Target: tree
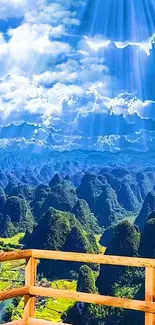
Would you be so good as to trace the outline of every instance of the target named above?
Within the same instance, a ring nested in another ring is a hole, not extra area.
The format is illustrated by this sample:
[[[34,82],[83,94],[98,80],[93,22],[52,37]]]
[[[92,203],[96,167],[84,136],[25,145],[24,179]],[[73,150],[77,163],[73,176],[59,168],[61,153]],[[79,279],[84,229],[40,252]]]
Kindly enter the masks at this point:
[[[62,179],[62,178],[59,174],[55,174],[54,176],[49,183],[49,187],[51,188],[61,183]]]
[[[32,209],[33,213],[34,216],[37,221],[39,220],[42,215],[42,211],[43,203],[45,202],[41,201],[39,201],[35,203]]]
[[[35,202],[37,202],[41,200],[45,200],[47,198],[49,191],[50,193],[50,188],[49,186],[44,184],[41,184],[37,186],[35,190]]]
[[[139,247],[140,243],[140,234],[137,230],[134,225],[132,225],[127,221],[122,221],[116,228],[116,229],[113,234],[112,240],[111,240],[105,253],[106,255],[127,256],[138,256]],[[115,282],[119,281],[120,277],[121,277],[123,272],[125,272],[126,268],[124,267],[115,266],[107,265],[101,265],[100,272],[99,276],[96,283],[100,293],[103,294],[112,294],[113,292],[113,286]]]
[[[93,173],[87,172],[82,179],[81,183],[77,191],[78,197],[87,201],[91,208],[94,203],[96,198],[101,194],[102,190],[103,183],[99,180],[96,174],[92,172]]]
[[[99,306],[91,304],[83,303],[77,303],[67,311],[67,314],[64,320],[65,322],[70,323],[77,325],[97,325],[102,324],[103,319],[105,315],[103,306]],[[86,265],[84,265],[80,267],[77,285],[77,291],[80,292],[88,293],[92,294],[97,292],[97,289],[95,285],[95,279],[93,271]]]
[[[103,246],[107,247],[112,239],[114,231],[115,231],[116,227],[115,223],[114,225],[109,226],[103,233],[100,239],[100,244]]]
[[[95,283],[95,279],[93,271],[87,265],[82,265],[79,271],[79,274],[77,286],[77,291],[87,293],[95,293],[97,290]]]
[[[26,201],[17,197],[9,197],[6,202],[4,209],[4,217],[8,215],[10,218],[12,222],[19,222],[21,219],[25,219],[27,211],[27,206]]]
[[[32,201],[34,198],[34,190],[30,185],[21,183],[18,183],[18,185],[14,187],[10,193],[10,196],[16,196],[21,197],[21,196],[25,199],[29,201]]]
[[[15,233],[24,232],[28,231],[31,233],[33,229],[34,223],[34,219],[32,214],[29,208],[28,207],[27,203],[24,199],[17,197],[9,197],[6,202],[5,206],[4,207],[3,216],[1,224],[3,225],[2,228],[4,227],[6,223],[7,217],[9,217],[12,225],[13,225],[15,229]],[[11,236],[9,235],[10,231],[9,230],[8,236]],[[1,230],[4,232],[4,229]],[[5,228],[5,232],[6,234],[6,230]]]
[[[149,189],[145,181],[143,180],[141,180],[138,184],[138,185],[140,189],[141,196],[143,200],[145,199],[149,191]]]
[[[3,211],[7,198],[6,200],[6,196],[4,191],[0,186],[0,213],[3,213]]]
[[[155,209],[155,192],[153,191],[151,192],[149,192],[146,197],[144,201],[143,205],[140,212],[135,221],[135,223],[140,228],[141,232],[144,228],[145,223],[151,212],[153,212]]]
[[[69,217],[67,213],[58,211],[53,208],[49,208],[47,212],[43,215],[41,217],[38,223],[34,228],[32,235],[30,236],[29,240],[30,241],[25,243],[26,247],[31,248],[42,249],[57,250],[62,249],[63,246],[68,235],[70,230],[70,226]]]
[[[2,221],[0,225],[1,229],[0,230],[0,236],[4,238],[10,237],[14,237],[12,236],[16,235],[17,231],[17,229],[16,229],[11,221],[11,218],[8,216],[6,216],[6,217],[2,219]]]
[[[123,181],[121,184],[121,187],[119,191],[117,196],[119,204],[123,206],[127,211],[136,211],[138,207],[138,203],[136,198],[129,184],[129,183]]]
[[[144,229],[142,233],[140,245],[140,254],[142,257],[149,258],[154,258],[155,256],[155,218],[148,220],[145,225]]]
[[[122,218],[124,210],[123,209],[119,204],[117,200],[117,196],[115,192],[109,184],[107,184],[103,186],[101,195],[100,195],[96,201],[96,203],[93,208],[94,214],[96,215],[100,226],[104,226],[106,228],[113,224],[114,224],[118,223],[118,220]]]
[[[100,233],[101,230],[99,226],[96,218],[89,208],[88,204],[85,200],[81,199],[79,200],[78,200],[74,207],[73,206],[72,212],[76,217],[79,221],[83,227],[87,232]]]
[[[127,169],[123,167],[119,166],[114,168],[113,168],[111,172],[115,177],[120,178],[124,178],[126,176],[130,175],[130,171]]]
[[[138,253],[140,241],[140,234],[135,226],[131,224],[127,221],[121,221],[123,222],[119,223],[115,230],[111,241],[110,242],[106,251],[106,254],[109,255],[126,256],[138,256]]]
[[[5,189],[5,193],[8,195],[10,195],[10,194],[13,190],[16,185],[17,187],[17,181],[18,181],[15,177],[11,177],[9,180],[9,181]]]
[[[119,191],[121,187],[121,183],[119,179],[114,176],[114,175],[107,172],[102,175],[106,178],[106,179],[108,183],[115,191]]]
[[[2,319],[4,322],[8,322],[12,320],[12,316],[14,309],[14,305],[12,304],[10,304],[6,309],[4,314],[2,315]]]
[[[68,251],[85,253],[89,252],[89,243],[87,239],[87,238],[79,227],[76,226],[72,228],[66,240],[65,244],[63,248],[64,251]]]
[[[72,182],[65,180],[62,181],[62,182],[53,187],[48,195],[48,196],[44,203],[43,208],[43,213],[47,211],[49,207],[52,207],[59,210],[64,211],[71,211],[75,205],[78,199],[76,192],[76,188],[73,186]]]

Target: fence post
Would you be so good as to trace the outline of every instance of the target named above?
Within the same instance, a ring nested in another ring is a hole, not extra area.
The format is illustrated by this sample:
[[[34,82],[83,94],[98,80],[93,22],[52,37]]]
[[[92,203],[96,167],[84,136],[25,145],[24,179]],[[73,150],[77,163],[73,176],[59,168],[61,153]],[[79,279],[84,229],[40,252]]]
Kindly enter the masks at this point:
[[[146,267],[145,272],[145,300],[151,302],[155,302],[155,269],[151,267]],[[155,325],[155,314],[151,313],[145,313],[145,325]]]
[[[32,286],[36,285],[37,267],[37,261],[35,258],[31,257],[30,256],[27,260],[26,258],[25,278],[25,285],[28,286],[32,285]],[[24,320],[27,321],[28,321],[29,317],[34,317],[35,315],[35,305],[36,297],[30,295],[30,294],[25,296],[24,311]]]

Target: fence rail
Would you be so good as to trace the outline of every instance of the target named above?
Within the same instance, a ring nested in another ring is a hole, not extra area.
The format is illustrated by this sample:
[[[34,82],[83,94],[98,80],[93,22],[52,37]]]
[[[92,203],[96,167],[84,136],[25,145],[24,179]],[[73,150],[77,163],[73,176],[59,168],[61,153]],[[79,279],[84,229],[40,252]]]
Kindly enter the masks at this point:
[[[24,320],[14,321],[7,325],[32,325],[37,324],[43,325],[45,324],[50,325],[54,324],[53,322],[35,319],[35,304],[36,296],[50,297],[59,298],[59,297],[70,300],[79,301],[101,305],[116,307],[140,311],[145,313],[145,325],[155,325],[155,260],[153,259],[134,258],[128,257],[109,256],[98,254],[92,254],[72,253],[55,251],[39,250],[25,250],[21,251],[5,252],[0,252],[0,262],[24,259],[26,260],[25,279],[25,286],[20,288],[15,288],[5,291],[0,291],[0,301],[20,296],[25,296],[24,311]],[[69,290],[61,290],[49,288],[45,288],[36,286],[37,266],[37,259],[45,259],[69,261],[114,265],[124,266],[139,267],[145,268],[145,301],[122,298],[77,292]],[[59,325],[63,325],[61,322]]]

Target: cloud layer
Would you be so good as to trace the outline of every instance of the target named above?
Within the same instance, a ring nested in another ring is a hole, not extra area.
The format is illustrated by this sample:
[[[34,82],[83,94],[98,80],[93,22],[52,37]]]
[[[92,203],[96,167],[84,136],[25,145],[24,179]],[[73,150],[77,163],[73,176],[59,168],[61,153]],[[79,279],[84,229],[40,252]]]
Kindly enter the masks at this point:
[[[144,130],[149,131],[154,131],[155,107],[155,98],[154,94],[155,74],[152,67],[155,56],[154,44],[155,38],[155,27],[151,21],[151,35],[144,34],[144,38],[140,39],[137,33],[137,40],[135,33],[129,39],[117,38],[115,29],[110,39],[105,27],[98,29],[95,24],[103,21],[101,13],[96,9],[94,13],[94,24],[89,26],[89,30],[85,31],[84,18],[92,1],[56,0],[52,1],[40,0],[1,0],[0,13],[0,26],[8,24],[8,28],[0,31],[0,122],[2,126],[12,123],[27,121],[33,123],[40,123],[45,127],[52,127],[59,130],[59,136],[66,136],[67,132],[84,138],[89,137],[96,137],[125,136]],[[143,14],[144,31],[147,31],[147,18]],[[88,17],[92,22],[92,13]],[[119,28],[123,30],[123,25],[119,24]],[[126,16],[121,16],[123,22]],[[153,1],[150,0],[150,7]],[[136,24],[134,19],[134,29]],[[139,21],[137,20],[137,29]],[[16,22],[15,28],[13,22]],[[19,19],[18,27],[17,19]]]

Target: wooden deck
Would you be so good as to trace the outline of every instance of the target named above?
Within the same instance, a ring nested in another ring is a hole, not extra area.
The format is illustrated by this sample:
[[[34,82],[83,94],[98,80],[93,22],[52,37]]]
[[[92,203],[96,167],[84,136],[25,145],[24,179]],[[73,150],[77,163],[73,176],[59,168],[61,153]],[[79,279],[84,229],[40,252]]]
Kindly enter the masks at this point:
[[[25,280],[25,286],[20,288],[15,288],[5,291],[0,291],[0,299],[1,301],[19,296],[25,296],[24,316],[24,320],[20,320],[7,323],[9,325],[52,325],[56,325],[53,322],[35,319],[35,304],[36,296],[51,297],[58,298],[60,297],[65,299],[108,306],[140,311],[145,312],[145,325],[155,325],[155,259],[148,259],[124,257],[113,256],[109,256],[98,254],[91,254],[73,253],[53,251],[31,250],[25,250],[21,251],[5,252],[0,252],[0,262],[3,262],[13,260],[26,259]],[[96,294],[91,294],[78,292],[67,290],[61,290],[49,288],[45,288],[36,286],[37,264],[37,259],[48,259],[89,263],[116,265],[136,267],[140,267],[145,268],[145,301],[127,299],[108,296],[103,296]],[[63,325],[63,323],[57,323],[57,325]]]

